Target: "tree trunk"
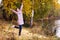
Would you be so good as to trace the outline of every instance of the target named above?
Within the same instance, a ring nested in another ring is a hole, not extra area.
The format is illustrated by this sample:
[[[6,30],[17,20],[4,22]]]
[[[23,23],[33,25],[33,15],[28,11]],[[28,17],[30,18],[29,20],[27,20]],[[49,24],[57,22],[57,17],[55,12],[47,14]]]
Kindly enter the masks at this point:
[[[30,27],[34,26],[33,25],[33,22],[34,10],[32,10],[32,14],[30,22]]]

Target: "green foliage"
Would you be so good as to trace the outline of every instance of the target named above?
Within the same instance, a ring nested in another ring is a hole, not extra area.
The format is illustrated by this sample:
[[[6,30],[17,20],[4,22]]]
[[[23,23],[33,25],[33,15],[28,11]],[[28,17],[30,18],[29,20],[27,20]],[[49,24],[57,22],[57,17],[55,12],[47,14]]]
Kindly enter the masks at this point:
[[[17,2],[17,0],[12,0],[14,1],[10,0],[3,0],[3,4],[5,11],[7,14],[11,14],[11,13],[10,9],[13,8],[11,9],[16,9],[16,5],[15,5]]]
[[[3,2],[3,5],[5,12],[2,14],[6,13],[6,15],[5,15],[7,18],[8,20],[10,17],[10,15],[12,19],[13,15],[16,19],[16,16],[12,14],[14,13],[10,11],[12,10],[9,9],[15,9],[16,11],[17,6],[19,9],[20,5],[20,3],[22,3],[17,0],[3,0],[2,4]]]
[[[32,1],[30,0],[25,0],[23,1],[24,5],[24,9],[23,7],[24,13],[25,13],[27,17],[31,17],[31,13],[32,7]]]
[[[48,16],[49,12],[52,8],[53,6],[52,7],[53,1],[51,0],[23,0],[21,3],[21,0],[17,1],[19,0],[12,0],[14,1],[10,0],[3,0],[3,5],[5,9],[5,11],[7,14],[7,16],[11,16],[9,15],[13,13],[10,11],[10,8],[15,9],[18,7],[18,9],[23,1],[23,13],[26,15],[23,15],[27,17],[27,19],[30,18],[32,13],[31,14],[33,8],[35,12],[34,15],[34,19],[38,19],[39,18],[40,19],[45,17]]]
[[[47,16],[49,11],[50,11],[52,7],[52,2],[54,1],[50,0],[35,0],[34,5],[35,15],[35,19],[39,18],[43,18]]]
[[[23,13],[26,15],[24,16],[31,17],[31,15],[32,3],[30,0],[24,0],[21,2],[21,0],[17,1],[19,0],[3,0],[3,4],[5,11],[6,12],[8,17],[12,14],[12,13],[10,9],[15,9],[16,11],[16,8],[20,8],[20,6],[23,1],[24,8],[23,9]],[[14,16],[14,15],[13,14],[13,16]]]

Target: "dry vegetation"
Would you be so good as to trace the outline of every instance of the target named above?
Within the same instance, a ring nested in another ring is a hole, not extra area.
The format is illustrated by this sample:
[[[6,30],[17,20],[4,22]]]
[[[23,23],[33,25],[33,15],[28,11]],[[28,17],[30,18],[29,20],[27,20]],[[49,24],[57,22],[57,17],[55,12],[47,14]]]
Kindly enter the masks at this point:
[[[36,27],[31,29],[29,28],[27,29],[27,28],[23,28],[21,36],[18,36],[18,29],[13,28],[9,27],[10,26],[10,23],[9,23],[3,20],[0,20],[0,40],[59,40],[60,39],[54,36],[43,36],[43,35],[40,35],[40,34],[43,34],[43,32],[41,32],[42,27],[41,29],[37,27],[37,28]],[[40,34],[37,34],[37,33],[40,33]],[[31,30],[30,32],[29,30]],[[29,30],[28,30],[29,29]],[[32,32],[31,31],[32,31]]]

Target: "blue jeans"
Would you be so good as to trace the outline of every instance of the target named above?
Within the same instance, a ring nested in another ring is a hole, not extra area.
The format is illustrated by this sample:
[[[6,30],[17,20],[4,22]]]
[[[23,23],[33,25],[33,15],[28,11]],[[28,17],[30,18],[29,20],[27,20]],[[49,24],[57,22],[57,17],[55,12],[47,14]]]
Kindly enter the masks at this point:
[[[21,35],[22,27],[22,25],[19,25],[19,35]]]
[[[21,35],[22,27],[22,25],[18,25],[19,27],[16,26],[14,27],[19,29],[19,35]]]

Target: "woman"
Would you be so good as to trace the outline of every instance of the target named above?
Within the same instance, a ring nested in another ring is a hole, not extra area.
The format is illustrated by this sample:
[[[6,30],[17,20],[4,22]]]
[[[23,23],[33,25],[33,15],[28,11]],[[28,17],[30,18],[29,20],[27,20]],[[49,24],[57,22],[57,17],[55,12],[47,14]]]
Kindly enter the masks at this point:
[[[15,13],[18,17],[17,24],[18,22],[19,28],[19,35],[21,35],[22,25],[24,24],[23,17],[22,10],[23,6],[23,2],[19,10],[17,7],[17,11],[16,11],[12,9],[10,9],[11,11]]]

